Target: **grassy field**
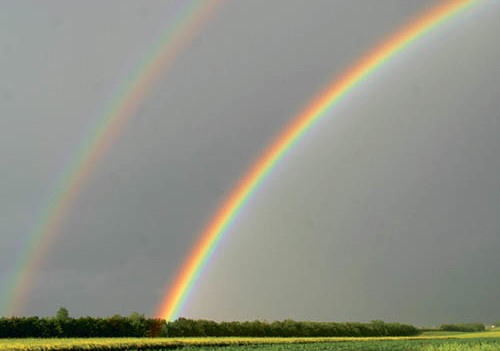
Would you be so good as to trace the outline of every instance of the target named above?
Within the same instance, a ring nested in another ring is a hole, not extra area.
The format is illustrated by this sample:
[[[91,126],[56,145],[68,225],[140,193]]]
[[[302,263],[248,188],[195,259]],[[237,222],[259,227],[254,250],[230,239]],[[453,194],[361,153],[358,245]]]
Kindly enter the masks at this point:
[[[432,340],[419,339],[415,340],[389,340],[367,341],[353,341],[320,343],[298,344],[287,344],[265,345],[259,346],[249,345],[224,348],[224,351],[324,351],[328,350],[343,351],[481,351],[496,351],[500,350],[500,340],[496,339],[464,339],[455,341],[447,340]],[[221,351],[220,348],[212,347],[204,347],[203,350],[210,351]],[[183,351],[196,351],[196,348],[190,346],[183,349]]]
[[[6,339],[0,340],[0,350],[26,350],[30,351],[39,350],[147,350],[163,350],[183,347],[183,351],[218,350],[220,346],[225,346],[223,351],[282,351],[317,351],[324,350],[355,351],[359,350],[370,351],[397,351],[401,350],[428,351],[477,351],[482,350],[487,351],[500,350],[500,330],[486,332],[474,333],[448,333],[444,335],[438,335],[434,332],[428,332],[416,337],[344,338],[192,338],[157,338],[153,339],[135,338],[100,338],[78,339]]]

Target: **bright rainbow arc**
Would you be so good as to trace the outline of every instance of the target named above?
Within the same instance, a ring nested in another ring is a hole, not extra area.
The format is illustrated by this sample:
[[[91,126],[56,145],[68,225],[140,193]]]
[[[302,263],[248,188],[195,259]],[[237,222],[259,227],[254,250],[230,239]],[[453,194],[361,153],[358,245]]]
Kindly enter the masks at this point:
[[[70,162],[64,169],[60,178],[56,191],[44,208],[39,220],[33,231],[27,247],[21,254],[9,279],[0,312],[4,315],[15,314],[20,312],[37,272],[37,268],[45,256],[50,245],[59,231],[64,220],[68,215],[79,193],[99,161],[146,97],[156,83],[188,46],[194,37],[200,32],[202,27],[211,19],[218,7],[222,4],[223,0],[190,0],[180,11],[166,30],[150,49],[136,68],[129,76],[125,84],[118,91],[101,115],[88,138],[83,142],[71,158]]]
[[[356,64],[338,79],[300,114],[291,123],[254,164],[236,187],[205,229],[200,238],[193,248],[160,306],[157,315],[168,320],[174,320],[178,317],[202,271],[203,271],[220,242],[237,216],[268,174],[292,147],[313,125],[330,112],[337,103],[358,84],[398,53],[429,32],[443,22],[464,10],[480,0],[453,0],[441,3],[415,19],[386,40],[366,55]]]

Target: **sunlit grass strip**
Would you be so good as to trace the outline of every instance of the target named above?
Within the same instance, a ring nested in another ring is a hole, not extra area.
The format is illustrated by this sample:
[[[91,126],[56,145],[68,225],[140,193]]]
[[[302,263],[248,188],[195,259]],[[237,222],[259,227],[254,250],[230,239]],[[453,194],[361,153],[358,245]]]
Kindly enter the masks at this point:
[[[358,341],[361,342],[383,340],[389,341],[406,340],[429,340],[485,338],[500,338],[500,332],[495,332],[467,333],[450,336],[427,336],[425,335],[410,337],[300,337],[302,338],[266,337],[259,338],[253,337],[223,337],[189,338],[85,338],[49,339],[6,339],[0,340],[0,350],[22,351],[43,350],[51,351],[54,350],[111,350],[150,349],[164,349],[177,348],[185,346],[226,346],[249,345],[282,344],[320,343]]]

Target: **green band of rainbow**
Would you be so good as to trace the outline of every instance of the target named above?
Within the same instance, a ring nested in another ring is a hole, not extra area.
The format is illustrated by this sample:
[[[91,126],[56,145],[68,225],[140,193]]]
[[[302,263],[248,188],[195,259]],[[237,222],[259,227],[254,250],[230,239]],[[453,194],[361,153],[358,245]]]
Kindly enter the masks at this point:
[[[455,0],[444,2],[418,17],[366,55],[355,65],[338,79],[310,105],[307,109],[297,116],[287,128],[255,163],[233,191],[202,233],[199,240],[191,251],[179,273],[167,292],[158,310],[157,315],[168,320],[173,320],[177,318],[200,275],[222,239],[237,216],[268,174],[300,138],[317,122],[332,111],[335,105],[358,84],[383,65],[395,55],[432,30],[448,19],[456,15],[480,0]]]
[[[59,231],[64,220],[68,215],[76,198],[99,161],[157,82],[188,46],[214,14],[216,9],[222,4],[223,0],[192,0],[186,2],[181,10],[146,54],[137,67],[129,76],[98,119],[92,131],[72,155],[70,162],[63,170],[55,192],[43,209],[41,216],[33,230],[27,245],[17,260],[12,274],[6,285],[7,290],[3,295],[3,302],[0,309],[1,315],[11,315],[20,313],[37,273],[37,269]]]

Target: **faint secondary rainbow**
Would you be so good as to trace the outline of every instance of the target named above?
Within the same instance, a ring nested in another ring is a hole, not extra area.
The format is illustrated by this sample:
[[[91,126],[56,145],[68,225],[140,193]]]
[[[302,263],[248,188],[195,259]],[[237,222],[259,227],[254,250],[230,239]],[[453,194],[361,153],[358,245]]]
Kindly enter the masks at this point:
[[[127,78],[123,86],[119,89],[98,119],[92,131],[75,152],[61,174],[56,190],[45,207],[29,239],[27,246],[20,255],[6,285],[6,290],[0,312],[3,315],[20,313],[37,273],[37,268],[45,256],[53,240],[58,233],[64,220],[70,212],[72,205],[98,162],[159,79],[189,45],[193,38],[211,18],[224,0],[192,0],[187,2],[145,55],[137,67]]]
[[[474,3],[483,0],[454,0],[444,2],[432,8],[412,21],[380,44],[337,79],[306,108],[303,112],[296,116],[288,126],[254,164],[240,181],[209,223],[192,249],[173,283],[169,288],[158,310],[157,315],[168,320],[173,320],[177,318],[201,273],[232,223],[267,175],[287,152],[313,125],[330,112],[339,101],[358,84],[398,53],[451,17],[463,11]]]

